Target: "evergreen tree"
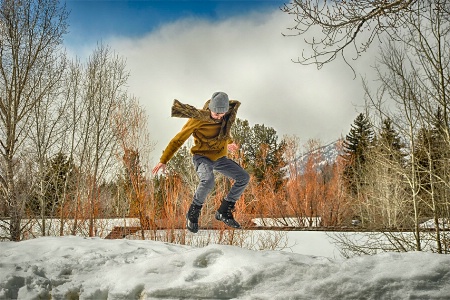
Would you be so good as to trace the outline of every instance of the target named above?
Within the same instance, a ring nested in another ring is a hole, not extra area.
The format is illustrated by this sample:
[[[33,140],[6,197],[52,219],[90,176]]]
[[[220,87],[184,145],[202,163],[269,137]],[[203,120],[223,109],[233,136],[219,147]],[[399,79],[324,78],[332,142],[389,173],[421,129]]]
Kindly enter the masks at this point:
[[[262,181],[269,173],[276,177],[277,188],[281,186],[285,172],[283,168],[286,164],[284,161],[283,156],[285,145],[284,141],[278,142],[278,138],[276,130],[268,126],[257,124],[252,127],[249,126],[248,121],[237,119],[234,127],[232,131],[232,135],[236,143],[238,143],[242,152],[243,158],[243,163],[248,172],[254,175],[258,181]]]
[[[34,195],[29,202],[27,206],[34,214],[39,215],[44,208],[44,216],[55,216],[62,202],[63,201],[68,198],[75,189],[75,175],[76,169],[74,164],[65,154],[60,152],[53,159],[49,161],[43,182],[44,183],[43,196],[42,198],[44,203],[41,203],[38,196]]]
[[[416,174],[417,178],[420,188],[419,194],[420,198],[426,202],[428,202],[430,188],[430,173],[429,171],[432,166],[432,154],[430,151],[432,143],[432,131],[428,128],[420,128],[417,135],[414,151],[416,166]]]
[[[416,147],[414,150],[417,161],[417,176],[419,181],[420,189],[419,195],[425,204],[422,208],[424,214],[429,215],[436,212],[436,210],[441,210],[447,214],[449,210],[447,203],[446,205],[448,194],[448,183],[450,172],[449,165],[450,153],[448,145],[446,141],[446,122],[439,108],[435,115],[433,124],[428,128],[421,128],[418,133]]]
[[[252,144],[249,140],[250,135],[251,137],[251,132],[252,130],[250,126],[248,121],[237,118],[234,125],[231,130],[231,134],[234,142],[240,146],[239,152],[240,150],[241,154],[247,154],[251,152]],[[247,159],[243,158],[244,161],[239,162],[244,164],[250,159]],[[246,167],[246,165],[243,166]]]
[[[368,118],[364,113],[360,113],[357,117],[352,125],[349,133],[344,141],[344,150],[347,154],[356,156],[359,162],[364,163],[366,156],[366,151],[370,146],[373,140],[374,136],[373,128]]]
[[[364,192],[366,194],[365,201],[360,206],[360,210],[363,212],[362,217],[363,225],[378,228],[393,228],[406,227],[410,226],[410,217],[409,213],[411,208],[405,200],[407,198],[403,174],[406,165],[404,145],[390,118],[382,119],[380,128],[373,143],[365,168],[367,175],[367,180]]]
[[[378,148],[379,152],[389,160],[402,163],[402,165],[405,155],[404,151],[403,153],[404,145],[402,142],[399,133],[394,129],[391,118],[387,118],[382,121],[382,126],[377,138],[376,138],[375,142]]]
[[[190,152],[189,146],[183,145],[177,152],[168,163],[167,168],[168,173],[172,174],[176,174],[180,176],[185,182],[190,181],[190,179],[195,172],[192,160],[192,155]]]
[[[343,174],[348,190],[352,195],[357,195],[359,187],[363,185],[364,169],[368,154],[374,138],[374,133],[372,125],[366,115],[361,112],[357,117],[352,125],[349,133],[343,143],[343,148],[344,152],[343,157],[346,161],[346,165],[344,169]]]

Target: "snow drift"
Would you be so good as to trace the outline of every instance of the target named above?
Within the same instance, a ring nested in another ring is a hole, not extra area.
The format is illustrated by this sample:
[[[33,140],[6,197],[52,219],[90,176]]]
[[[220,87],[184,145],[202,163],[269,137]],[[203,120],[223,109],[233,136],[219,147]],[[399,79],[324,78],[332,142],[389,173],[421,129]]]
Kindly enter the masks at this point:
[[[0,299],[7,299],[166,299],[448,299],[450,292],[450,256],[427,253],[386,253],[373,256],[358,257],[346,260],[335,260],[280,251],[252,251],[232,246],[216,245],[199,248],[151,241],[125,240],[105,240],[97,238],[71,237],[48,237],[19,242],[0,242]]]

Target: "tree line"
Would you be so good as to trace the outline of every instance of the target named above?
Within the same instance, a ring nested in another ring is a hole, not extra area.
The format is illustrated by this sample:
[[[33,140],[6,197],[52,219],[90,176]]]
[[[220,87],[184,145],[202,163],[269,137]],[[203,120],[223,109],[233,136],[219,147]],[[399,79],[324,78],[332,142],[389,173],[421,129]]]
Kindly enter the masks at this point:
[[[294,16],[295,25],[291,27],[294,35],[304,36],[309,47],[297,62],[301,64],[316,64],[319,68],[341,57],[354,71],[350,58],[357,59],[378,41],[377,58],[372,67],[376,72],[375,78],[363,78],[362,83],[366,92],[365,112],[357,121],[350,137],[354,145],[349,145],[350,154],[347,160],[350,164],[345,171],[347,186],[358,207],[358,216],[364,226],[400,227],[413,228],[413,239],[408,239],[400,234],[386,233],[387,243],[381,244],[379,237],[369,239],[372,244],[358,247],[348,241],[344,241],[347,246],[363,253],[369,252],[376,248],[402,251],[430,249],[439,253],[449,253],[449,238],[447,233],[449,216],[449,160],[450,138],[449,121],[450,1],[433,0],[359,1],[326,1],[303,0],[284,5],[283,12]],[[420,223],[431,218],[430,232],[422,230]],[[355,143],[354,137],[360,137],[363,141]],[[379,133],[374,134],[371,125]],[[313,31],[314,39],[308,36]]]
[[[72,234],[77,233],[82,222],[85,226],[86,235],[94,236],[95,220],[99,215],[112,215],[116,207],[105,207],[107,196],[102,187],[107,186],[121,167],[119,155],[129,148],[128,140],[135,138],[136,128],[144,128],[142,118],[143,110],[138,103],[126,90],[126,83],[129,75],[126,69],[125,60],[117,55],[107,46],[99,44],[85,63],[68,58],[62,45],[63,37],[67,30],[67,9],[58,0],[28,1],[5,0],[0,3],[0,154],[1,161],[0,189],[0,227],[7,233],[6,238],[16,241],[22,239],[27,225],[22,221],[39,217],[42,234],[46,233],[46,217],[57,216],[62,219],[70,218],[74,220]],[[145,143],[148,139],[139,137],[139,143]],[[141,136],[146,132],[140,131]]]
[[[60,220],[59,234],[97,235],[98,219],[114,217],[138,217],[141,226],[156,237],[158,228],[172,229],[173,241],[185,242],[186,236],[175,236],[175,229],[183,227],[185,215],[197,182],[188,145],[181,148],[168,165],[166,174],[151,178],[147,159],[153,147],[149,132],[145,111],[126,88],[128,76],[125,61],[107,46],[100,43],[85,63],[68,59],[62,46],[62,40],[67,28],[67,10],[58,0],[24,1],[5,0],[0,3],[0,160],[0,226],[6,234],[0,238],[18,241],[24,238],[31,223],[38,223],[42,235],[48,235],[47,221],[52,217]],[[414,241],[403,241],[396,236],[393,243],[399,249],[423,250],[424,241],[440,254],[448,251],[448,238],[444,229],[448,227],[449,160],[450,140],[448,110],[448,62],[450,53],[448,39],[448,6],[446,1],[396,1],[382,9],[378,8],[372,13],[392,22],[401,19],[411,26],[398,30],[378,24],[377,33],[388,31],[393,39],[384,41],[376,67],[380,84],[376,91],[372,91],[367,81],[363,81],[366,91],[365,111],[357,116],[348,134],[336,143],[336,149],[340,154],[335,161],[325,163],[320,141],[310,140],[302,145],[296,136],[278,137],[275,129],[259,124],[251,126],[247,120],[237,119],[232,134],[241,149],[233,157],[251,173],[251,181],[237,208],[237,217],[249,221],[256,217],[272,217],[288,223],[288,218],[295,218],[300,226],[312,226],[320,217],[320,225],[329,228],[341,228],[357,221],[361,228],[389,231],[413,231]],[[341,25],[345,30],[335,32],[346,35],[352,41],[354,31],[368,22],[367,16],[355,18],[359,1],[337,2],[338,7],[348,5],[352,10],[341,10],[328,21],[343,20],[342,13],[351,13],[348,19],[354,21],[328,25],[307,20],[334,10],[302,7],[307,1],[295,2],[285,8],[288,13],[309,12],[296,20],[326,27],[331,35]],[[218,175],[216,186],[202,214],[201,224],[215,226],[211,216],[232,182]],[[348,44],[335,43],[332,50],[313,53],[312,57],[329,57],[323,63],[331,62]],[[429,219],[433,222],[431,237],[419,224]],[[300,164],[298,157],[301,152],[309,153],[306,160]]]
[[[189,201],[196,180],[186,147],[181,149],[173,160],[169,174],[162,177],[149,178],[147,159],[152,148],[145,111],[136,99],[127,92],[126,85],[129,74],[124,60],[106,45],[99,44],[85,62],[76,59],[69,59],[62,44],[68,25],[65,5],[56,0],[29,0],[25,1],[5,0],[0,3],[0,123],[0,156],[1,160],[0,187],[0,227],[3,233],[1,238],[19,241],[29,235],[31,225],[38,225],[42,236],[50,233],[51,219],[59,219],[59,234],[81,234],[92,237],[98,234],[98,219],[114,217],[137,217],[143,228],[152,229],[158,226],[177,227]],[[238,120],[233,134],[242,148],[236,158],[252,173],[254,183],[242,204],[249,209],[247,213],[267,214],[270,206],[274,208],[273,214],[280,210],[275,204],[279,193],[285,190],[285,141],[279,142],[274,128],[258,124],[252,127],[244,120]],[[213,197],[223,197],[221,188],[231,184],[220,177],[221,182]],[[281,201],[282,207],[290,207],[287,203]]]

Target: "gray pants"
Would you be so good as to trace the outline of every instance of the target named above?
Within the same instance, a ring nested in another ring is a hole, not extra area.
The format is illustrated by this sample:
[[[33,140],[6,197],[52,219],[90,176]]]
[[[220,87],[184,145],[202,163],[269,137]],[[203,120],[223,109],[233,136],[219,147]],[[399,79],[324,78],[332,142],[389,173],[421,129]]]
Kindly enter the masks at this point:
[[[203,205],[208,194],[213,188],[215,183],[215,179],[213,171],[216,171],[234,180],[235,181],[228,194],[225,199],[231,202],[236,202],[240,197],[244,191],[249,181],[250,177],[248,173],[239,165],[234,161],[225,156],[215,161],[213,161],[203,156],[198,155],[194,155],[193,160],[194,166],[199,177],[200,181],[194,196],[193,203],[197,205]]]

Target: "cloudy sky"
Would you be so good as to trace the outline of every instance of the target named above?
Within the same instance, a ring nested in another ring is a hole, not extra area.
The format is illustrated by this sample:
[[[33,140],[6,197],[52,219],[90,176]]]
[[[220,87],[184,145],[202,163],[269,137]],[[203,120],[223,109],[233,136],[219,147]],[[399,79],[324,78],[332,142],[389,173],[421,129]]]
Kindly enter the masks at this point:
[[[170,118],[170,109],[174,98],[201,108],[215,91],[225,91],[231,98],[242,102],[238,116],[249,121],[251,125],[263,124],[276,130],[280,139],[285,135],[297,135],[302,143],[310,139],[318,139],[325,144],[347,134],[353,121],[361,110],[364,95],[359,75],[364,75],[373,61],[369,54],[352,63],[358,74],[356,80],[350,69],[339,60],[318,70],[313,66],[305,66],[292,62],[300,56],[304,47],[301,37],[283,37],[282,33],[289,33],[288,27],[295,25],[293,17],[279,10],[285,1],[271,0],[248,0],[244,1],[224,0],[170,1],[144,0],[127,1],[87,0],[67,0],[67,6],[71,13],[69,19],[69,31],[64,41],[69,51],[82,58],[88,56],[95,48],[98,41],[109,45],[116,53],[125,58],[130,75],[129,84],[129,93],[137,97],[148,113],[150,136],[156,144],[151,160],[156,164],[162,151],[170,140],[181,128],[187,120]]]

